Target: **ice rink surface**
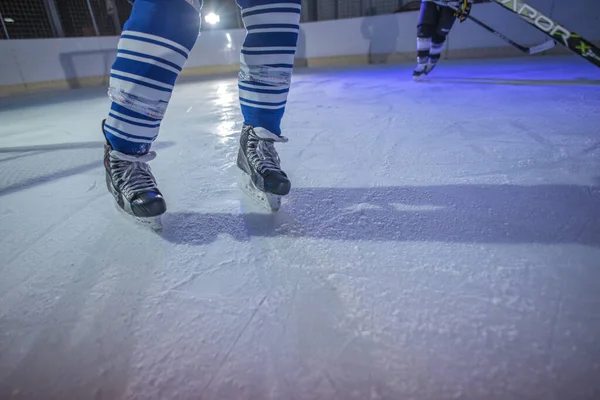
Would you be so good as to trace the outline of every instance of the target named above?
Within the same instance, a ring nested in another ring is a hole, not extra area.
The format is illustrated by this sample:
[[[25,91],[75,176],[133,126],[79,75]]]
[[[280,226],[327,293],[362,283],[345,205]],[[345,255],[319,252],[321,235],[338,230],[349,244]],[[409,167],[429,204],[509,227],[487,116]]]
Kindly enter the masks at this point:
[[[169,206],[161,236],[134,223],[117,210],[105,187],[100,126],[109,106],[104,87],[0,100],[0,399],[199,399],[203,400],[498,399],[599,399],[600,391],[600,70],[574,56],[442,63],[425,83],[413,83],[410,65],[304,70],[296,72],[283,127],[291,142],[277,146],[293,186],[278,215],[268,215],[245,198],[237,188],[235,159],[241,122],[235,76],[179,83],[155,148],[159,156],[151,164]]]

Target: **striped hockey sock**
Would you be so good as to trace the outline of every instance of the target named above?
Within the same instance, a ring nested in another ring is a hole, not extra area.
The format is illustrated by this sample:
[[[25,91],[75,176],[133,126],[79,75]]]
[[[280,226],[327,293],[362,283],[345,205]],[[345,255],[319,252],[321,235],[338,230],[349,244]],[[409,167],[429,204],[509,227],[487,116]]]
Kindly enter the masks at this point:
[[[128,154],[144,154],[148,152],[152,143],[156,138],[176,81],[198,36],[200,20],[198,10],[185,1],[179,0],[136,0],[130,17],[125,25],[119,41],[117,57],[111,69],[109,95],[112,101],[110,112],[104,127],[105,136],[115,150]]]
[[[281,134],[280,122],[283,116],[290,86],[293,66],[298,37],[301,6],[301,0],[238,0],[238,4],[242,9],[242,16],[247,32],[241,53],[240,60],[241,64],[239,76],[239,97],[245,124],[264,128],[277,135]]]

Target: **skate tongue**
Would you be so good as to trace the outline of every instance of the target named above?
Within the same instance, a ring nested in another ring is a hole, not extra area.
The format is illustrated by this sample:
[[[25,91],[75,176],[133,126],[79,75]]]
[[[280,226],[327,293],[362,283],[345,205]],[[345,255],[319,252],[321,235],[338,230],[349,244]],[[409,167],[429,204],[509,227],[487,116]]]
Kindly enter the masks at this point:
[[[134,162],[147,162],[152,161],[156,156],[156,152],[152,151],[142,155],[132,155],[119,152],[115,150],[111,150],[110,154],[112,158],[113,157],[123,161]]]
[[[259,127],[257,128],[253,128],[254,133],[254,137],[255,136],[260,139],[265,140],[276,142],[287,142],[288,138],[286,137],[277,135],[271,132],[264,128]]]

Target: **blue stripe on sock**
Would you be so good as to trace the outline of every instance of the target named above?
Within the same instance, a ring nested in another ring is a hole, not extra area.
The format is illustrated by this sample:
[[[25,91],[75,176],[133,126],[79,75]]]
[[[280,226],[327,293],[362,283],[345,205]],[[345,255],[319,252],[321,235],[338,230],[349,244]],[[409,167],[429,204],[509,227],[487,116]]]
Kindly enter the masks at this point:
[[[117,52],[117,57],[119,53],[124,54],[125,54],[133,56],[141,57],[157,61],[169,66],[181,72],[182,68],[182,67],[174,63],[162,58],[153,56],[146,54],[129,50],[121,49],[120,48]]]
[[[266,64],[263,66],[274,68],[287,68],[291,69],[293,68],[293,64]]]
[[[263,14],[274,13],[292,13],[299,14],[301,13],[300,9],[295,8],[283,7],[276,7],[272,8],[267,8],[258,10],[248,11],[242,11],[242,17],[247,17],[247,16]]]
[[[140,143],[132,142],[125,140],[113,135],[105,130],[105,136],[114,150],[127,154],[142,155],[148,153],[151,147],[152,143]]]
[[[175,47],[160,41],[155,40],[136,36],[132,36],[127,34],[123,34],[120,38],[141,41],[158,45],[162,46],[171,50],[178,53],[187,58],[188,56],[185,52]]]
[[[160,121],[155,122],[157,123],[152,124],[148,124],[132,121],[117,115],[112,112],[108,114],[113,118],[135,126],[145,127],[150,128],[155,128],[159,127],[160,123]]]
[[[283,89],[261,89],[248,87],[240,85],[238,85],[239,89],[240,89],[251,92],[267,94],[281,94],[289,92],[289,88]],[[255,83],[253,82],[248,82],[253,84]]]
[[[167,92],[171,93],[173,89],[165,88],[148,83],[131,78],[126,77],[118,75],[117,73],[111,73],[110,75],[111,77],[134,83],[139,85],[144,86],[161,91]]]
[[[237,0],[238,5],[242,8],[246,8],[266,5],[289,4],[296,4],[300,5],[302,0]]]
[[[244,122],[254,127],[262,127],[277,135],[281,135],[280,122],[283,116],[285,108],[284,107],[272,110],[253,107],[241,104],[241,109],[244,116]]]
[[[278,54],[293,55],[295,54],[295,50],[263,50],[259,51],[247,50],[241,50],[242,55],[243,54],[252,55],[274,55]]]
[[[245,82],[250,83],[255,86],[261,86],[266,88],[270,88],[274,86],[271,84],[264,83],[256,81],[247,81],[245,80],[240,82]]]
[[[258,29],[271,29],[275,28],[288,29],[299,29],[299,25],[295,24],[261,24],[257,25],[254,25],[246,26],[246,30],[250,31]]]
[[[117,57],[113,65],[113,70],[131,73],[149,79],[170,85],[174,85],[177,78],[178,74],[158,66],[146,63],[142,61],[133,60],[125,58]]]
[[[115,111],[122,114],[130,117],[144,120],[151,124],[155,122],[155,123],[160,124],[160,120],[155,118],[150,117],[132,110],[120,105],[117,103],[113,102],[111,105],[111,110]]]
[[[263,102],[251,100],[245,98],[241,98],[244,102],[249,103],[260,106],[260,105],[269,106],[285,106],[287,102],[288,101],[279,102],[275,103]]]
[[[255,33],[249,32],[245,39],[244,44],[244,48],[257,47],[296,47],[298,39],[298,32],[274,32],[267,32]]]
[[[119,134],[128,138],[143,140],[149,141],[153,141],[156,137],[151,138],[133,135],[117,129],[111,126],[106,123],[105,126],[118,133]]]

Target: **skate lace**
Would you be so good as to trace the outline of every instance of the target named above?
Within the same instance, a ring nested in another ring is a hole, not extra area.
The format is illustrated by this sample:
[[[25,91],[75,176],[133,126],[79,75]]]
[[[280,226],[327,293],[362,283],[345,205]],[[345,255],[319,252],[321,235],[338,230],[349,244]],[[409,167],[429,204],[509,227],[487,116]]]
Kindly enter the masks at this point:
[[[152,151],[144,155],[137,156],[124,154],[113,150],[110,154],[110,160],[113,179],[121,191],[127,198],[131,198],[138,193],[157,189],[155,179],[147,162],[151,161],[156,157],[156,153]]]
[[[248,151],[249,161],[251,162],[255,169],[262,173],[267,170],[277,171],[281,171],[280,159],[272,141],[264,139],[257,139],[251,137],[248,141]]]

